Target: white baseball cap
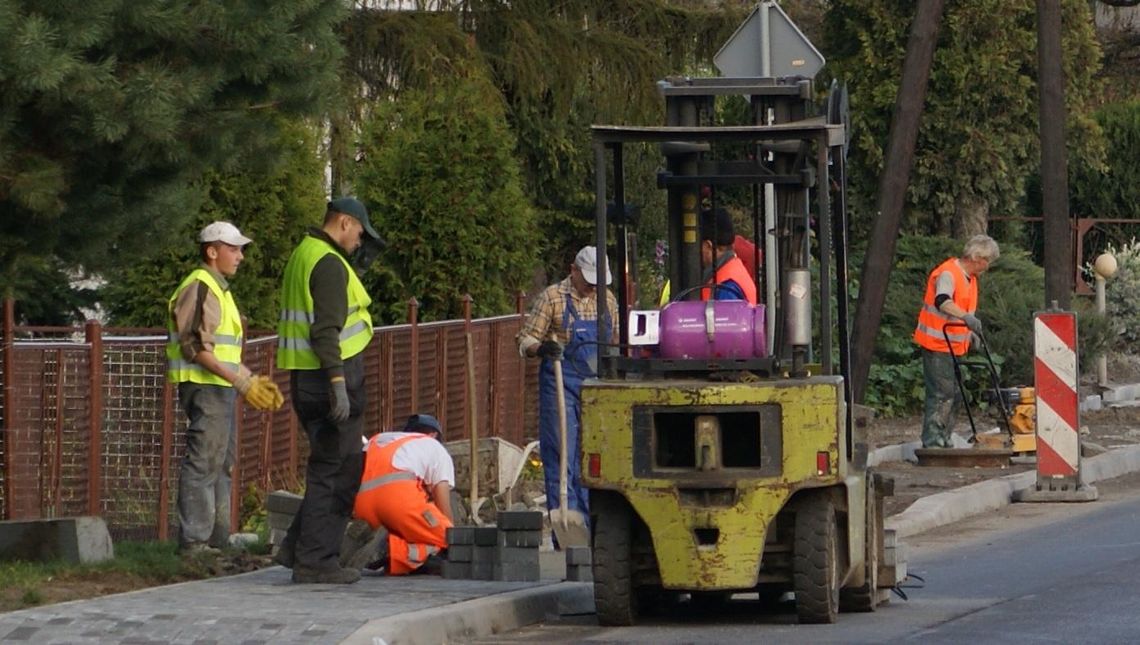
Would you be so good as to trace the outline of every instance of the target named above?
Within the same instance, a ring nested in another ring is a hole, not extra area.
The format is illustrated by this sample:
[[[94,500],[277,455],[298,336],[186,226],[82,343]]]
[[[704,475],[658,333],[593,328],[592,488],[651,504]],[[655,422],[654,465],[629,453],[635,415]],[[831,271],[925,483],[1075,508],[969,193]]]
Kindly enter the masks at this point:
[[[584,246],[578,253],[575,260],[575,263],[582,273],[585,280],[590,284],[596,286],[597,282],[597,250],[595,246]],[[606,270],[606,285],[612,284],[612,275],[609,267],[610,265],[607,257]]]
[[[203,228],[199,235],[199,243],[222,242],[234,246],[244,246],[250,243],[252,240],[242,235],[238,228],[229,222],[223,221],[216,221]]]

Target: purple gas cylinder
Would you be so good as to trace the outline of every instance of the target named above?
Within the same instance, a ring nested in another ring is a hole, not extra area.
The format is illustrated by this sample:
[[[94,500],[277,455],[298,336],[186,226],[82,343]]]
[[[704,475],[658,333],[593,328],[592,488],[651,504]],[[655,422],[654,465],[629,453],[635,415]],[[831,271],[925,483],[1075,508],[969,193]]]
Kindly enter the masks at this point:
[[[744,359],[756,357],[762,358],[767,355],[765,308],[763,304],[753,306],[742,300],[721,300],[717,301],[679,301],[668,304],[660,311],[659,340],[659,357],[674,359]]]

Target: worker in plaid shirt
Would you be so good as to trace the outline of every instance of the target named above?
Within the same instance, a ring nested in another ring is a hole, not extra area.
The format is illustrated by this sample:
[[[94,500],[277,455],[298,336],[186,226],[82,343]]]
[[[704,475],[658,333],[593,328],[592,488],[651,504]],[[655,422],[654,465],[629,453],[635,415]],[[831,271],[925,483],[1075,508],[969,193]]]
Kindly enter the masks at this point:
[[[548,509],[557,508],[559,503],[560,432],[555,373],[556,362],[561,365],[566,406],[568,459],[568,507],[588,515],[588,499],[580,477],[579,393],[584,379],[596,376],[598,341],[596,285],[598,281],[596,246],[586,246],[580,250],[565,279],[544,289],[536,298],[517,338],[520,356],[542,358],[539,382],[539,429],[540,455],[543,462]],[[618,304],[613,294],[606,289],[608,318],[612,320]],[[615,327],[607,323],[602,336],[611,342]],[[606,263],[605,284],[610,284],[613,278]]]

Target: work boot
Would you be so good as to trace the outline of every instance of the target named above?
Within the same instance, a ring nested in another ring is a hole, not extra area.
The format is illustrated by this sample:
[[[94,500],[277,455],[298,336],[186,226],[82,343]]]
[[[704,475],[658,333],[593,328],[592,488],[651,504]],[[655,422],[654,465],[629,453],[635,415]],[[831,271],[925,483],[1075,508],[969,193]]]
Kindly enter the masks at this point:
[[[300,564],[296,564],[293,568],[292,582],[302,584],[351,584],[357,582],[361,577],[360,570],[337,567],[326,569],[319,569]]]
[[[359,570],[366,568],[376,571],[382,571],[387,568],[389,556],[388,531],[383,526],[373,531],[369,530],[367,541],[353,552],[349,553],[341,552],[341,558],[342,566]]]

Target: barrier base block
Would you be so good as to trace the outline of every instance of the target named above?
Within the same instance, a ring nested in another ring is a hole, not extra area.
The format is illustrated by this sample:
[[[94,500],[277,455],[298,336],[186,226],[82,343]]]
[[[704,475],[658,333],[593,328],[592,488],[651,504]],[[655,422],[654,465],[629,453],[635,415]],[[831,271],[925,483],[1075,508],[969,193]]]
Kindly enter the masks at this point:
[[[1072,486],[1049,488],[1038,483],[1036,486],[1013,492],[1013,502],[1039,502],[1050,503],[1073,502],[1090,502],[1098,499],[1098,492],[1095,486],[1088,484],[1083,484]]]

